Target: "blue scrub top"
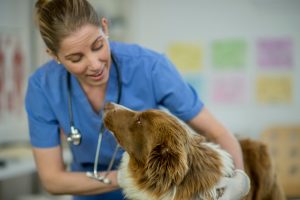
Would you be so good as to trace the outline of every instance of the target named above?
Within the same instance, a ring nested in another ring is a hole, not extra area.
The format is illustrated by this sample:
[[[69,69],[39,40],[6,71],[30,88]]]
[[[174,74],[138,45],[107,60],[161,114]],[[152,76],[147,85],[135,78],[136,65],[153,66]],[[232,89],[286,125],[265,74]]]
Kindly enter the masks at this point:
[[[120,72],[122,92],[120,104],[135,110],[158,109],[161,107],[165,107],[173,114],[184,121],[188,121],[197,115],[201,111],[203,104],[194,89],[184,81],[172,63],[163,55],[137,45],[114,42],[110,42],[111,51],[115,59]],[[70,132],[70,126],[68,104],[67,72],[63,65],[52,60],[42,66],[33,73],[29,80],[25,103],[28,116],[30,139],[31,143],[34,147],[45,148],[58,146],[61,142],[60,133],[60,128],[67,136]],[[77,146],[70,145],[73,157],[71,168],[74,171],[92,171],[99,131],[102,123],[102,118],[101,113],[96,113],[93,109],[79,83],[75,76],[71,75],[72,99],[72,108],[75,128],[79,129],[82,136],[81,144]],[[116,141],[110,133],[106,130],[103,135],[102,145],[101,145],[99,170],[106,170],[114,149],[116,145]],[[116,67],[113,62],[111,69],[105,101],[116,102],[118,97],[118,81]],[[101,195],[81,197],[75,197],[76,200],[108,199],[124,199],[120,191]],[[123,151],[119,150],[114,167],[115,170],[119,163]]]

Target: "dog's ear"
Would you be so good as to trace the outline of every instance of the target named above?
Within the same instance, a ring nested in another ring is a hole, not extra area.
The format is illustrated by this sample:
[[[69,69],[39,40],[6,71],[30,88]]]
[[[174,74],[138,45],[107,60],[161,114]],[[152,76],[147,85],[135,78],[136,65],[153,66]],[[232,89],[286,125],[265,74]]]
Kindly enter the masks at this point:
[[[146,172],[148,177],[153,181],[153,187],[160,190],[161,192],[170,189],[171,186],[180,184],[186,174],[188,170],[188,166],[187,155],[184,148],[182,144],[175,145],[169,146],[171,145],[166,144],[171,142],[169,140],[168,142],[156,145],[151,151],[147,161],[147,168]]]

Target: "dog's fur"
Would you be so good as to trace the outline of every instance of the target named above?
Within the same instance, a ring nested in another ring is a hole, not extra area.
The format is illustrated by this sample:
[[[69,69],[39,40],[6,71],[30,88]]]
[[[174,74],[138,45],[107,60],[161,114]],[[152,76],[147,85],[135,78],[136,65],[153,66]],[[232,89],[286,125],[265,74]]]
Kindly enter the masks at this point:
[[[188,200],[217,199],[219,194],[215,186],[222,177],[229,177],[233,175],[234,171],[234,166],[230,155],[215,144],[206,141],[204,137],[200,135],[192,133],[190,129],[173,116],[162,111],[156,110],[149,110],[141,112],[133,111],[119,105],[110,103],[105,105],[104,118],[104,124],[114,135],[119,143],[126,151],[122,159],[119,172],[119,183],[123,190],[127,198],[134,200]],[[266,200],[279,200],[284,199],[283,193],[276,179],[276,175],[266,146],[260,142],[248,139],[240,141],[244,157],[245,169],[251,180],[251,189],[245,199]]]

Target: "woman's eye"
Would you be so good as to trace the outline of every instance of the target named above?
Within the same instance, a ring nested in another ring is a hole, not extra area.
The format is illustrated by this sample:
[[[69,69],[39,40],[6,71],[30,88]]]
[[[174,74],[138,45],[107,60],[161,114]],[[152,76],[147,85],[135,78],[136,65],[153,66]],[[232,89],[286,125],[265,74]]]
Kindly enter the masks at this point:
[[[80,59],[76,60],[73,60],[70,62],[75,63],[81,62],[80,61]]]
[[[80,56],[76,57],[75,59],[75,57],[69,60],[73,63],[77,63],[81,61],[81,56],[79,57]]]
[[[103,46],[103,42],[102,41],[98,41],[94,46],[92,49],[94,51],[100,50]]]

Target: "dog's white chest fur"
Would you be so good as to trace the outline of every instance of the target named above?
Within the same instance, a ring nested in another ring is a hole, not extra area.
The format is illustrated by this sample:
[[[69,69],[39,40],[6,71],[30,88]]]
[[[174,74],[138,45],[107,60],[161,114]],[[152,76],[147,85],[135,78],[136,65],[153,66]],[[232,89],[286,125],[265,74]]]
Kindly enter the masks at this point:
[[[139,189],[136,183],[135,179],[135,175],[130,172],[128,167],[129,159],[130,159],[128,153],[125,152],[122,159],[119,170],[118,179],[119,184],[123,190],[124,193],[127,198],[131,200],[158,200],[158,199],[154,198],[150,193],[145,190]],[[233,162],[231,156],[227,152],[223,150],[217,145],[210,143],[208,143],[204,144],[216,151],[220,157],[222,161],[223,167],[221,168],[221,172],[223,176],[232,176],[234,172],[234,167]],[[159,200],[173,200],[176,194],[176,188],[172,188],[162,197]],[[209,191],[207,191],[213,199],[217,199],[218,194],[217,196],[216,188],[214,187]],[[194,199],[190,199],[193,200],[204,200],[203,196],[204,195],[200,194]]]
[[[133,179],[134,175],[129,172],[128,166],[129,160],[129,156],[127,152],[124,152],[119,169],[118,176],[118,182],[124,193],[127,198],[131,200],[155,200],[145,191],[140,190],[135,183],[134,178]]]

